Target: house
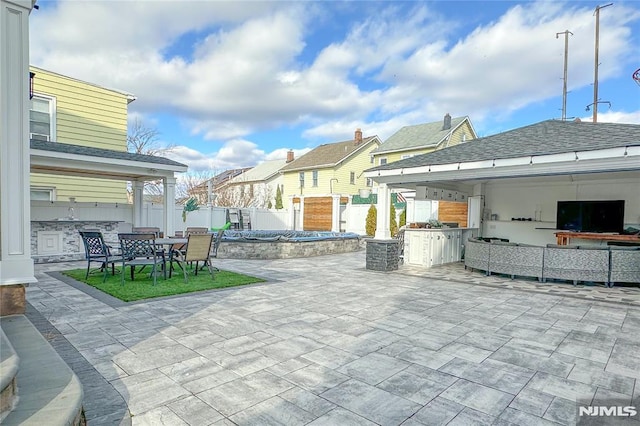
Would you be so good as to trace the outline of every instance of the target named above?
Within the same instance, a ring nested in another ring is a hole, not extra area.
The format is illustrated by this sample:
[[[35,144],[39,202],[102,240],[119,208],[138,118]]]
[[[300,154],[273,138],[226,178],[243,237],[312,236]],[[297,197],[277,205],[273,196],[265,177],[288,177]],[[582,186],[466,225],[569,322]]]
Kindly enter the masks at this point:
[[[33,93],[30,101],[29,134],[31,140],[35,141],[54,142],[123,152],[127,152],[127,106],[137,98],[129,93],[103,87],[36,67],[30,66]],[[127,185],[125,181],[78,176],[71,176],[34,172],[31,176],[31,199],[48,201],[67,200],[72,197],[79,202],[88,201],[97,202],[128,203]]]
[[[209,202],[212,196],[216,197],[215,204],[220,205],[229,206],[226,202],[232,200],[227,200],[226,197],[219,197],[221,193],[225,192],[226,187],[234,178],[251,169],[251,167],[245,167],[247,168],[228,169],[208,179],[194,187],[190,192],[189,196],[197,198],[199,204],[205,204]],[[183,202],[187,200],[179,200]]]
[[[289,151],[286,159],[267,160],[229,180],[227,184],[217,192],[218,199],[229,199],[230,206],[241,207],[248,207],[267,208],[275,206],[275,199],[278,185],[282,191],[282,186],[284,178],[280,171],[283,167],[294,160],[293,151]]]
[[[477,138],[477,135],[468,116],[452,118],[447,112],[442,121],[433,122],[403,127],[381,144],[373,153],[375,165],[382,165],[404,159],[452,146]]]
[[[416,198],[424,200],[448,198],[460,194],[468,196],[468,221],[463,225],[481,236],[508,239],[512,242],[541,245],[556,243],[558,202],[565,201],[602,200],[624,200],[624,225],[637,225],[640,221],[640,125],[628,124],[548,120],[447,148],[396,162],[371,168],[364,173],[379,184],[378,202],[388,206],[390,189],[398,187],[416,189]],[[388,238],[389,231],[383,214],[379,214],[376,238]]]
[[[354,139],[340,142],[320,145],[282,168],[280,172],[283,174],[283,199],[289,199],[292,206],[290,210],[295,216],[291,223],[297,224],[295,229],[336,231],[340,231],[340,206],[346,204],[351,196],[371,187],[373,182],[365,178],[363,171],[372,165],[372,151],[380,145],[380,140],[377,136],[363,137],[361,129],[357,129],[354,134]]]

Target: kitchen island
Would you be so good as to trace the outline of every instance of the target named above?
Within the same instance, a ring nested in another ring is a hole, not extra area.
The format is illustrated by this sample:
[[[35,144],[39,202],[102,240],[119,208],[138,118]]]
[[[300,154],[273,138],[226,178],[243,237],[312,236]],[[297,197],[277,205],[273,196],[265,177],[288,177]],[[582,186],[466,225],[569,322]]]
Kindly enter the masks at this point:
[[[410,265],[430,267],[448,263],[459,262],[462,257],[464,242],[478,230],[474,228],[406,228],[404,238],[404,263]]]

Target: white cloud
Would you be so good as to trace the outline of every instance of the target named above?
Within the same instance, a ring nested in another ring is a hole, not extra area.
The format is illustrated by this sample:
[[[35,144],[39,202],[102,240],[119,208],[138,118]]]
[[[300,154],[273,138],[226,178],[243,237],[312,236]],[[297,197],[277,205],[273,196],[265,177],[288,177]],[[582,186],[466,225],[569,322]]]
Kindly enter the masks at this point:
[[[640,124],[640,110],[631,112],[616,111],[598,112],[597,122],[615,123]],[[587,122],[591,122],[593,117],[592,115],[580,118],[581,120]]]
[[[515,6],[498,19],[462,34],[468,23],[439,15],[435,4],[357,3],[362,14],[345,36],[322,48],[315,56],[309,56],[308,35],[332,18],[329,8],[354,7],[352,3],[173,1],[61,1],[44,3],[31,16],[31,63],[88,81],[134,93],[139,99],[130,105],[130,116],[152,117],[157,112],[175,114],[193,135],[225,144],[208,155],[180,146],[172,154],[195,169],[243,167],[280,154],[279,150],[266,154],[251,137],[252,133],[285,125],[304,127],[303,136],[314,141],[329,142],[352,138],[355,128],[362,128],[365,135],[378,135],[384,140],[402,126],[438,120],[448,111],[454,116],[469,115],[474,123],[509,116],[516,110],[560,95],[564,43],[554,35],[567,28],[575,34],[570,37],[568,89],[576,92],[592,83],[594,18],[592,6],[576,6],[572,3],[530,2]],[[621,74],[632,59],[637,59],[629,23],[638,20],[638,11],[618,3],[601,14],[600,53],[600,76],[601,82]],[[636,112],[609,116],[637,121]]]

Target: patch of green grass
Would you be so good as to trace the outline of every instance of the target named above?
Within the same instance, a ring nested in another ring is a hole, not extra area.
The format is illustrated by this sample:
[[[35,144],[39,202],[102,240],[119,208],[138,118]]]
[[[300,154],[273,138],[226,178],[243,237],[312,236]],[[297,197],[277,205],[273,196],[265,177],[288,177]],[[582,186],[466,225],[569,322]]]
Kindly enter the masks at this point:
[[[224,288],[262,282],[266,281],[263,279],[223,270],[215,272],[213,280],[206,268],[195,275],[192,270],[188,269],[188,283],[185,283],[183,274],[181,270],[174,271],[172,277],[164,280],[161,273],[157,276],[157,284],[153,286],[153,280],[149,273],[149,266],[144,271],[135,273],[135,280],[131,282],[129,267],[126,268],[125,275],[125,282],[122,286],[120,273],[116,270],[114,277],[109,273],[105,282],[102,282],[103,276],[102,272],[93,272],[85,279],[86,269],[79,269],[63,271],[62,274],[89,285],[123,301],[127,302],[151,298],[175,295],[206,290]]]

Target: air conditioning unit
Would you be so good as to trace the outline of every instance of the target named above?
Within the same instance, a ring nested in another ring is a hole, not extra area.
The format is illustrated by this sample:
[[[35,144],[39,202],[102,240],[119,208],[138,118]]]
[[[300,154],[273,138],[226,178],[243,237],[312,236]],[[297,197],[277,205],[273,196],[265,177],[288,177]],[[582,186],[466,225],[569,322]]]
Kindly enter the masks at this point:
[[[30,133],[30,139],[35,140],[45,141],[49,141],[50,139],[49,135],[40,134],[36,133]]]

